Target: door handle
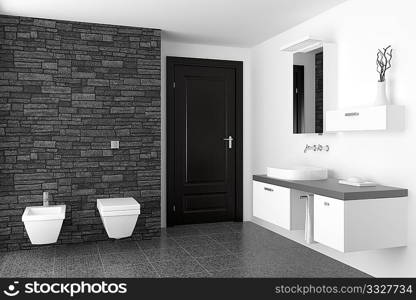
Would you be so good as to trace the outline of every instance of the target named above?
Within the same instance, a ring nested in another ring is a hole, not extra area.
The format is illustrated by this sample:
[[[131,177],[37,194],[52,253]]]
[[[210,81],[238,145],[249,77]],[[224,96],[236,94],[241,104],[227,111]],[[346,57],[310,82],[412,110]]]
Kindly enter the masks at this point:
[[[228,141],[228,148],[231,149],[232,149],[233,144],[232,146],[232,144],[234,139],[233,140],[232,136],[227,137],[229,138],[224,138],[224,141]]]

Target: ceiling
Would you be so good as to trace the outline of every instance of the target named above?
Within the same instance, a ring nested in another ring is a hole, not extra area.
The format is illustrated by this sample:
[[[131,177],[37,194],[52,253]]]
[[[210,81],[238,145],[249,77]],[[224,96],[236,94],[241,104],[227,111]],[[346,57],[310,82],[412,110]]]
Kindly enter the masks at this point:
[[[346,0],[0,0],[0,13],[4,14],[56,19],[132,26],[158,28],[163,29],[163,38],[167,40],[194,43],[225,45],[243,47],[251,47],[304,21]]]

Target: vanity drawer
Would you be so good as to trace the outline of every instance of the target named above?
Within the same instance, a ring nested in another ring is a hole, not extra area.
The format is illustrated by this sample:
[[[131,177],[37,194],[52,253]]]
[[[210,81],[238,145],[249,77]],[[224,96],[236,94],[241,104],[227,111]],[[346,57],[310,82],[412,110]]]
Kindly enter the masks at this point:
[[[342,200],[316,195],[314,197],[314,240],[320,243],[342,252],[360,251],[403,246],[407,245],[407,228],[408,224],[407,219],[408,202],[407,197],[386,198],[353,200],[342,201]]]
[[[340,200],[317,195],[314,195],[314,239],[315,241],[336,249],[343,252],[344,246],[344,201]]]
[[[299,197],[304,194],[295,190],[260,182],[253,181],[253,216],[273,224],[284,228],[288,230],[304,229],[305,211],[305,201]]]
[[[290,226],[289,213],[290,215],[290,189],[280,187],[264,183],[253,181],[253,215],[256,217],[271,223],[285,228],[289,228]]]

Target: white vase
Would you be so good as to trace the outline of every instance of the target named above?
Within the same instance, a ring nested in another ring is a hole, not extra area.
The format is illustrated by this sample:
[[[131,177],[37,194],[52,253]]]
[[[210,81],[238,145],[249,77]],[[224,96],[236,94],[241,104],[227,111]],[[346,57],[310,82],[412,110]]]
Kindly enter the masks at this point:
[[[388,101],[386,93],[386,85],[385,81],[380,82],[379,80],[377,83],[377,91],[375,100],[374,104],[377,105],[387,105],[388,103]]]

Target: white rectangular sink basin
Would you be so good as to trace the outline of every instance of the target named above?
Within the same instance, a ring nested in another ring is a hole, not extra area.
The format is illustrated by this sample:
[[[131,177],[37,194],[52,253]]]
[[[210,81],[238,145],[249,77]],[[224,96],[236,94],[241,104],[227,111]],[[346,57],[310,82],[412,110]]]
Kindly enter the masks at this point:
[[[328,169],[324,168],[309,166],[295,166],[297,167],[281,168],[277,168],[267,167],[267,176],[279,179],[286,180],[324,180],[328,178]]]
[[[55,205],[53,206],[40,206],[26,207],[22,217],[22,220],[24,223],[26,231],[32,244],[49,244],[57,242],[63,222],[65,215],[66,205]]]
[[[26,208],[22,217],[22,221],[38,221],[43,220],[64,219],[65,217],[65,205],[54,205],[52,206],[40,206],[26,207]]]

